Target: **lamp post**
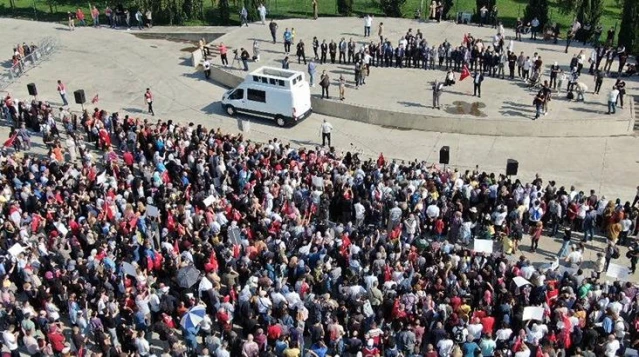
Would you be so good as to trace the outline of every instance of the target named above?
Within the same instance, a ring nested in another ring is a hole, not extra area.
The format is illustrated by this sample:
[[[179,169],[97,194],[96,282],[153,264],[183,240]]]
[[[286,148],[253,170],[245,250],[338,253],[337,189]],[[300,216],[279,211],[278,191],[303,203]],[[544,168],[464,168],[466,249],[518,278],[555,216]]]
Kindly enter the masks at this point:
[[[36,0],[33,0],[33,5],[34,15],[35,21],[39,20],[37,18]]]

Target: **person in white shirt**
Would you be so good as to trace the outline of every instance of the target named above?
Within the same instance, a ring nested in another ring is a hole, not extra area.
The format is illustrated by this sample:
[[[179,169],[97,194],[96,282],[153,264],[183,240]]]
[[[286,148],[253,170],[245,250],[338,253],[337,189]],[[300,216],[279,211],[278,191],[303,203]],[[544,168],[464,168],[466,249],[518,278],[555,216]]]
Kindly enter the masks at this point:
[[[330,147],[331,143],[331,133],[333,129],[333,127],[325,118],[323,122],[321,125],[320,131],[322,139],[322,146],[326,146],[327,142],[329,147]]]
[[[356,227],[360,227],[363,223],[365,218],[365,213],[366,211],[364,206],[358,201],[357,201],[354,206],[355,216],[355,225]]]
[[[605,349],[604,353],[605,357],[615,357],[617,352],[620,348],[620,344],[618,340],[616,339],[614,334],[610,334],[608,337],[608,341],[605,345]]]
[[[451,354],[454,343],[450,338],[448,335],[447,337],[441,340],[437,343],[437,347],[438,351],[440,357],[447,357]]]
[[[263,25],[265,25],[265,20],[267,12],[266,8],[263,3],[258,6],[258,13],[259,13],[262,24]]]
[[[368,37],[370,36],[370,32],[372,25],[373,18],[372,15],[368,14],[364,17],[364,37]]]
[[[144,337],[145,334],[143,330],[138,332],[138,336],[135,340],[134,343],[136,348],[139,355],[143,357],[148,356],[150,352],[150,347],[149,343]]]
[[[608,110],[607,114],[615,114],[616,112],[616,105],[617,99],[620,93],[616,86],[613,86],[612,90],[609,92],[608,97]]]
[[[211,70],[211,64],[209,60],[207,59],[206,59],[203,64],[203,70],[205,77],[207,80],[210,78]]]
[[[2,333],[3,341],[4,345],[10,350],[12,356],[20,356],[18,349],[19,348],[18,343],[17,337],[19,333],[15,331],[15,325],[10,325],[9,328]]]

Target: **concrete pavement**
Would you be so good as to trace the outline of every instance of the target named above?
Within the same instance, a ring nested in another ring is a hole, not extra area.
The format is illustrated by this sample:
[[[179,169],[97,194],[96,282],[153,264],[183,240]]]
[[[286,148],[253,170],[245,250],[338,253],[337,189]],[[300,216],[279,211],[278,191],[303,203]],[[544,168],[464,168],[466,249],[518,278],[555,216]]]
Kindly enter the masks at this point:
[[[216,127],[231,132],[239,132],[238,121],[223,114],[219,102],[225,90],[206,80],[190,66],[190,49],[183,44],[159,39],[143,40],[126,32],[106,29],[80,28],[71,33],[62,25],[9,19],[0,22],[0,31],[10,35],[0,38],[0,48],[10,48],[18,41],[35,42],[47,36],[56,36],[62,45],[59,51],[47,62],[29,72],[8,89],[16,98],[28,99],[26,84],[32,82],[37,84],[41,99],[47,99],[58,106],[60,100],[56,90],[56,79],[66,82],[69,94],[77,89],[85,89],[88,99],[99,93],[101,108],[145,117],[144,89],[150,87],[155,96],[154,106],[157,118],[170,119]],[[388,128],[341,119],[313,115],[294,128],[278,128],[271,122],[252,119],[251,132],[244,134],[253,140],[262,141],[277,137],[296,145],[314,146],[320,144],[319,127],[323,119],[329,120],[335,128],[333,145],[344,151],[355,150],[367,157],[377,157],[382,151],[386,157],[401,160],[425,160],[436,163],[440,146],[447,145],[451,147],[451,166],[466,170],[478,166],[484,171],[504,172],[507,158],[514,158],[520,162],[518,178],[529,182],[537,172],[546,180],[553,179],[560,185],[569,186],[573,184],[584,191],[593,189],[610,197],[621,197],[623,201],[631,200],[639,183],[638,140],[635,136],[590,138],[554,138],[506,137],[450,134]],[[0,128],[0,137],[8,137],[8,128]],[[79,110],[81,106],[72,104],[71,109]]]

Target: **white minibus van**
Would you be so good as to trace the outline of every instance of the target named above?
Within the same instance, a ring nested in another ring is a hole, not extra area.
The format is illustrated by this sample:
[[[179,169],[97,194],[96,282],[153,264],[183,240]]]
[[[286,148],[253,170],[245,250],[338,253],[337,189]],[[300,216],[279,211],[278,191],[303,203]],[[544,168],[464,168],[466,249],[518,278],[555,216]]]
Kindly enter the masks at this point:
[[[310,115],[312,111],[311,104],[310,88],[303,72],[269,67],[262,67],[249,74],[240,85],[224,94],[221,102],[224,109],[230,116],[240,113],[272,119],[281,127],[294,125]]]

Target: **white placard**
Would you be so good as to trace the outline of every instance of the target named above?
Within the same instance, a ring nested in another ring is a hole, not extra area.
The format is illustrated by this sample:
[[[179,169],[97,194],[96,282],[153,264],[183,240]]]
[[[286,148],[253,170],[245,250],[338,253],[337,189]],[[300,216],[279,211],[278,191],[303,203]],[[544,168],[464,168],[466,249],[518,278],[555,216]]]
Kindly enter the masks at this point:
[[[312,182],[313,186],[321,188],[325,187],[324,186],[324,181],[322,177],[314,176],[312,178]]]
[[[149,217],[159,217],[160,215],[159,209],[156,206],[152,205],[147,205],[147,209],[146,212]]]
[[[489,240],[475,239],[474,242],[474,251],[478,253],[485,253],[492,254],[493,250],[493,241]]]
[[[310,252],[310,251],[312,244],[312,240],[308,245],[304,246],[303,245],[300,249],[299,247],[299,252],[304,255],[308,255]]]
[[[229,241],[233,244],[238,245],[241,243],[241,239],[240,232],[241,234],[239,227],[233,227],[228,230],[228,237]]]
[[[529,281],[522,277],[518,276],[516,277],[514,277],[513,280],[517,286],[518,287],[520,287],[531,284]]]
[[[629,277],[630,273],[629,269],[626,267],[618,264],[612,263],[610,263],[608,269],[606,273],[606,276],[620,280],[625,280]]]
[[[208,207],[214,203],[215,203],[216,199],[215,196],[211,195],[204,199],[203,202],[206,207]]]
[[[99,185],[105,182],[106,182],[106,171],[101,174],[97,176],[96,183]]]
[[[14,257],[18,257],[18,255],[25,251],[24,247],[18,243],[15,243],[12,247],[8,249],[9,254],[10,254]]]
[[[73,169],[71,170],[70,170],[69,174],[75,179],[76,179],[80,176],[80,172],[78,170],[74,169]]]
[[[66,235],[68,232],[68,230],[64,224],[60,223],[53,224],[62,236],[66,236]]]
[[[543,321],[544,312],[544,308],[542,307],[529,306],[524,308],[522,320],[526,321],[530,320]]]

